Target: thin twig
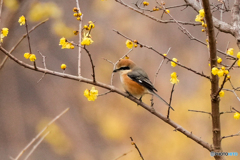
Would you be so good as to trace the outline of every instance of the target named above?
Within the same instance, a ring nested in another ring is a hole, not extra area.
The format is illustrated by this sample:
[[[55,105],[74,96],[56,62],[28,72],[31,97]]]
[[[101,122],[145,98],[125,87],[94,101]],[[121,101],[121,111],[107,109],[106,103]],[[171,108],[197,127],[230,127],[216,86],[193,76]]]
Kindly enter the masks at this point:
[[[224,85],[227,81],[227,76],[229,75],[225,75],[224,78],[223,82],[222,82],[221,86],[218,91],[214,96],[216,99],[216,95],[217,97],[222,89],[223,89]],[[234,65],[238,60],[239,59],[236,59],[233,64],[229,67],[228,71],[230,71]]]
[[[152,47],[150,46],[146,46],[148,45],[143,44],[138,41],[137,43],[146,48],[153,51],[161,56],[166,58],[166,59],[175,63],[179,66],[188,70],[196,74],[206,78],[210,80],[210,77],[202,73],[196,71],[190,68],[183,65],[178,62],[176,62],[169,58],[164,56],[163,53],[161,53]],[[133,41],[132,39],[124,35],[118,31],[114,29],[113,31],[125,38],[130,40]]]
[[[2,12],[3,0],[1,0],[0,3],[0,26],[1,24],[2,16]],[[0,27],[1,29],[1,25]],[[1,46],[1,42],[0,44]]]
[[[125,92],[121,91],[123,90],[118,89],[112,85],[108,85],[104,83],[99,82],[93,83],[92,79],[90,79],[73,75],[69,74],[63,74],[63,73],[39,67],[37,68],[39,69],[35,70],[34,66],[28,64],[22,61],[21,61],[4,49],[5,48],[0,47],[0,51],[6,55],[10,57],[11,61],[12,60],[19,65],[31,70],[38,72],[44,73],[58,77],[64,78],[79,82],[90,84],[106,89],[124,97],[125,97],[133,102],[134,102],[155,116],[171,126],[181,133],[194,141],[209,151],[212,151],[211,145],[184,128],[172,120],[167,119],[167,117],[158,112],[154,110],[152,110],[152,107],[142,102],[138,99],[136,97],[130,96]]]
[[[128,56],[133,49],[130,49],[127,53],[122,56],[118,61],[114,63],[111,61],[105,58],[102,58],[113,65],[113,70],[114,70],[118,62],[125,57]],[[110,82],[112,86],[113,84],[113,78],[115,74],[115,72],[112,72],[111,78]],[[110,91],[112,90],[108,91],[97,96],[100,96],[107,95],[107,94],[112,92]]]
[[[43,140],[50,132],[49,130],[47,133],[42,136],[42,138],[40,138],[38,142],[34,145],[32,149],[25,158],[24,160],[27,160],[30,156],[36,149]]]
[[[81,46],[82,36],[82,25],[83,13],[80,18],[82,19],[79,21],[79,39],[78,46]],[[81,47],[77,47],[79,48],[78,53],[78,75],[80,78],[81,74]],[[80,1],[76,0],[76,2],[77,8],[79,13],[81,13],[79,2]]]
[[[238,133],[226,136],[224,136],[220,139],[223,140],[224,138],[228,138],[236,136],[240,136],[240,130]]]
[[[117,160],[125,156],[131,152],[133,151],[131,149],[130,151],[123,154],[117,158],[113,160]]]
[[[140,151],[135,142],[134,142],[132,137],[130,137],[131,141],[132,141],[132,145],[134,145],[138,152],[142,160],[144,160],[144,159]]]
[[[159,66],[155,74],[155,75],[153,82],[153,86],[155,84],[156,80],[157,77],[162,66],[165,59],[164,57],[163,59],[159,65]],[[151,101],[151,105],[153,108],[154,102],[153,103],[154,95],[152,95],[152,97],[150,101]],[[169,52],[171,48],[171,47],[170,47],[167,52],[166,54],[167,56]]]
[[[209,112],[202,111],[194,110],[187,110],[193,112],[205,113],[211,115],[213,115]]]
[[[44,127],[37,135],[37,136],[32,139],[33,140],[29,142],[31,143],[28,143],[26,147],[23,148],[23,149],[17,156],[14,160],[18,160],[27,149],[37,140],[35,139],[38,139],[45,130],[54,122],[58,119],[70,109],[68,108],[66,109],[58,115]]]
[[[149,18],[157,22],[162,23],[166,23],[164,24],[171,23],[177,23],[173,20],[164,20],[158,19],[151,15],[147,14],[146,14],[141,10],[135,9],[134,7],[130,6],[122,1],[123,0],[115,0],[115,1],[124,6],[140,14],[144,15],[144,16]],[[179,23],[185,25],[190,25],[197,26],[202,24],[189,22],[177,21]]]
[[[23,39],[27,37],[27,33],[23,35],[22,38],[19,39],[19,40],[12,48],[9,52],[11,54],[17,47],[22,41]],[[28,34],[29,32],[29,34],[33,31],[38,27],[43,24],[50,19],[47,19],[39,23],[35,26],[30,29],[32,30],[29,30]],[[0,70],[1,70],[9,57],[7,56],[5,56],[3,60],[0,64]]]
[[[174,83],[171,91],[169,104],[167,116],[168,120],[169,118],[170,112],[170,108],[172,100],[174,89],[175,85]]]
[[[43,60],[43,62],[42,62],[44,66],[45,69],[47,69],[46,64],[46,60],[45,62],[46,56],[44,56],[38,49],[38,53],[42,56]],[[46,73],[45,72],[42,76],[37,82],[38,83],[43,79]]]
[[[31,54],[32,54],[31,48],[30,39],[28,28],[27,18],[26,20],[25,18],[25,23],[27,35],[28,42],[30,55]],[[36,70],[37,68],[36,63],[34,60],[33,63]]]
[[[92,68],[92,72],[93,82],[95,83],[96,82],[95,73],[95,68],[94,70],[95,67],[93,63],[93,62],[90,52],[87,50],[85,45],[84,44],[84,49],[87,53],[89,57],[91,64]]]
[[[224,90],[228,91],[233,92],[236,97],[238,100],[239,102],[240,100],[240,98],[239,98],[234,90],[226,89],[223,88],[222,90]]]

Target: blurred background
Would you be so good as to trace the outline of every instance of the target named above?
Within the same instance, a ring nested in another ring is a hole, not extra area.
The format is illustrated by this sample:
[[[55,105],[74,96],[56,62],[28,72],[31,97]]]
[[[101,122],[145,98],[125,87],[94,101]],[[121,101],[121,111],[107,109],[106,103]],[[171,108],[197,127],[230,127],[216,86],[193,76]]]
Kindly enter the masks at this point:
[[[37,148],[29,159],[43,160],[113,160],[127,152],[120,160],[139,160],[140,158],[129,137],[133,137],[144,158],[149,160],[162,159],[192,159],[196,157],[207,160],[212,158],[207,150],[180,133],[145,110],[123,97],[113,93],[99,97],[95,102],[90,102],[83,95],[84,89],[91,89],[92,85],[47,75],[37,84],[43,73],[38,73],[20,66],[9,58],[0,72],[0,160],[8,159],[17,155],[39,132],[47,123],[65,109],[69,107],[69,111],[58,120],[49,128],[51,132]],[[162,53],[166,53],[171,46],[169,57],[178,59],[180,63],[200,72],[210,76],[208,47],[191,40],[179,30],[177,24],[161,24],[143,16],[121,5],[113,0],[79,0],[81,11],[83,15],[83,26],[90,21],[95,21],[95,27],[91,33],[94,43],[87,47],[91,54],[95,65],[97,81],[110,84],[111,75],[114,67],[102,58],[115,62],[129,51],[123,38],[111,30],[116,29],[125,35],[142,43],[153,47]],[[64,1],[54,0],[4,0],[2,15],[1,28],[5,27],[9,28],[9,35],[4,38],[3,47],[9,51],[26,32],[25,26],[20,26],[17,19],[24,14],[29,22],[29,29],[46,18],[50,19],[30,34],[32,52],[37,56],[36,64],[43,68],[42,59],[37,50],[46,56],[47,69],[62,72],[60,65],[64,62],[67,66],[65,73],[77,75],[77,48],[72,50],[62,49],[59,45],[60,38],[64,37],[77,43],[79,37],[74,35],[73,31],[78,29],[78,22],[74,16],[72,9],[77,6],[75,0]],[[172,87],[170,73],[177,72],[180,83],[176,85],[171,106],[176,110],[170,114],[170,118],[205,141],[211,144],[212,140],[211,117],[207,114],[189,112],[188,109],[205,111],[210,112],[210,84],[208,80],[179,67],[172,68],[170,63],[165,61],[156,80],[155,86],[158,90],[158,94],[168,102]],[[136,47],[130,54],[130,58],[140,66],[145,69],[152,81],[162,58],[155,53],[144,48]],[[233,114],[223,114],[221,118],[222,136],[234,134],[239,132],[239,122],[233,118]],[[194,22],[197,12],[189,7],[184,10],[182,8],[170,9],[170,14],[178,20]],[[235,56],[238,51],[234,37],[220,32],[217,37],[217,48],[225,52],[227,47],[235,49]],[[225,96],[221,100],[221,111],[229,111],[231,106],[239,109],[239,100],[230,92],[225,92]],[[225,152],[240,152],[239,137],[223,139],[222,147]],[[22,56],[29,51],[27,39],[23,41],[12,54],[25,63],[32,64]],[[82,76],[91,78],[91,65],[86,52],[82,50]],[[184,26],[196,38],[205,41],[206,37],[205,32],[201,32],[203,26]],[[154,99],[154,108],[162,114],[167,115],[167,107],[159,99]],[[235,87],[240,86],[239,70],[232,70],[230,76]],[[183,4],[183,1],[171,0],[165,2],[167,6]],[[114,75],[113,85],[122,89],[118,75]],[[151,96],[147,95],[143,97],[144,102],[150,105]],[[155,0],[149,0],[149,6],[145,7],[151,9],[156,5]],[[149,13],[160,19],[163,11]],[[226,13],[222,19],[230,23],[230,14]],[[232,64],[224,57],[220,56],[225,64]],[[96,87],[100,94],[106,92],[106,90]],[[6,55],[0,52],[0,63]],[[136,0],[126,1],[131,6]],[[164,14],[162,19],[169,19],[168,15]],[[219,12],[214,12],[215,17],[219,18]],[[235,160],[240,157],[230,157]],[[230,87],[227,83],[226,88]]]

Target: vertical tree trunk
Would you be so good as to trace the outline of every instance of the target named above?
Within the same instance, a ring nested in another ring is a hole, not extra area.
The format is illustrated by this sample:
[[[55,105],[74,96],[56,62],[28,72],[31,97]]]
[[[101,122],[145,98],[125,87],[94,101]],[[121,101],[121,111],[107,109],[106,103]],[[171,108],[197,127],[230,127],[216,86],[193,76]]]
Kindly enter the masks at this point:
[[[212,75],[211,78],[211,97],[212,117],[212,123],[213,143],[213,151],[216,152],[220,152],[222,151],[221,144],[221,129],[220,122],[219,103],[220,99],[218,95],[215,96],[219,89],[219,79],[217,75]],[[208,34],[209,38],[209,44],[210,58],[211,68],[216,67],[217,67],[217,61],[216,42],[214,28],[213,24],[212,15],[210,7],[209,0],[202,0],[203,6],[205,13],[205,17],[207,25]],[[220,156],[215,156],[215,159],[220,160],[226,159],[224,157]]]

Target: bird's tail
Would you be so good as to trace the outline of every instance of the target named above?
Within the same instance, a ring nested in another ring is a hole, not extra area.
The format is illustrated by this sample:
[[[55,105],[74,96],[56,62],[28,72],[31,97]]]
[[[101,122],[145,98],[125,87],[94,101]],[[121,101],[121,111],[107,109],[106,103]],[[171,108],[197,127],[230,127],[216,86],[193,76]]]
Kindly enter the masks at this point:
[[[168,103],[156,93],[154,91],[150,92],[152,93],[157,97],[160,99],[166,104],[174,111],[174,110],[170,105],[169,103]]]

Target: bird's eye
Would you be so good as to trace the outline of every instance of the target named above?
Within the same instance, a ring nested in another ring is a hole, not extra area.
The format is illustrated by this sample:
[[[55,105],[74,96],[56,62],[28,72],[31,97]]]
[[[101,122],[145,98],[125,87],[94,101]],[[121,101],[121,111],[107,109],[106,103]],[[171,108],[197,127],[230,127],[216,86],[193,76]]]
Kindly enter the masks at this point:
[[[130,67],[121,67],[120,70],[130,70]]]

